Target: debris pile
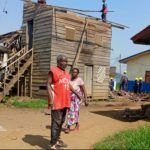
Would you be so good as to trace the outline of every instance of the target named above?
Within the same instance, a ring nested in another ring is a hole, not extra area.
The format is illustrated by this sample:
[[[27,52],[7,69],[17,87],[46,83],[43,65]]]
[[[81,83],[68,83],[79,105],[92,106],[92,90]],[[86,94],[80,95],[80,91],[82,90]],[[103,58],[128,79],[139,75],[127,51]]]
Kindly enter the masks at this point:
[[[145,93],[137,94],[129,92],[121,91],[110,91],[109,96],[109,98],[114,99],[117,101],[120,100],[118,101],[122,100],[133,101],[134,102],[145,101],[150,102],[150,93]]]
[[[126,119],[131,120],[135,119],[139,119],[150,118],[150,104],[143,104],[142,106],[141,104],[141,109],[135,109],[137,110],[133,109],[130,109],[128,108],[124,110],[123,114],[123,118]]]

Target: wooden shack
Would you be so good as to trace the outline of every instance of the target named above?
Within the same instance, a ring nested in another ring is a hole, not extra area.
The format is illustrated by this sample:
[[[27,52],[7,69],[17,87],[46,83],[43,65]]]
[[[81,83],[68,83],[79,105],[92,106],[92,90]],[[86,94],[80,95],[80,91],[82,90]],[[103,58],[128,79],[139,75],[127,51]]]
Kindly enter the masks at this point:
[[[16,84],[18,96],[21,95],[30,96],[34,98],[42,98],[47,97],[46,82],[48,73],[51,67],[56,66],[56,59],[58,55],[63,54],[68,57],[68,71],[73,67],[79,68],[80,72],[80,76],[84,80],[87,91],[88,96],[94,100],[102,99],[106,99],[108,95],[110,62],[111,45],[112,31],[112,26],[119,28],[124,29],[124,26],[117,24],[108,22],[104,22],[97,18],[73,12],[73,11],[65,8],[47,5],[33,2],[29,1],[24,2],[23,14],[22,33],[22,37],[21,44],[23,49],[16,54],[12,60],[10,57],[11,62],[16,56],[18,60],[14,62],[9,65],[9,71],[13,64],[17,63],[14,69],[19,73],[14,76],[12,81],[10,81],[11,85],[10,87],[8,83],[5,85],[8,74],[5,78],[4,87],[4,92],[0,95],[4,96],[8,93],[11,87],[17,82],[17,86]],[[25,63],[21,65],[21,59]],[[20,78],[24,78],[21,83]],[[19,86],[22,84],[23,87]]]
[[[33,80],[32,89],[32,93],[33,97],[43,97],[47,96],[46,85],[47,75],[50,68],[56,65],[56,58],[59,54],[63,54],[67,56],[69,61],[68,65],[68,69],[75,66],[80,69],[80,75],[83,79],[85,83],[87,91],[89,97],[92,97],[92,99],[106,99],[108,95],[108,85],[109,79],[110,59],[111,48],[112,28],[112,24],[104,22],[96,18],[92,17],[78,15],[78,14],[63,8],[42,4],[28,2],[24,4],[23,17],[23,23],[22,30],[23,28],[22,42],[22,46],[26,46],[28,49],[33,48],[33,67],[32,82]]]

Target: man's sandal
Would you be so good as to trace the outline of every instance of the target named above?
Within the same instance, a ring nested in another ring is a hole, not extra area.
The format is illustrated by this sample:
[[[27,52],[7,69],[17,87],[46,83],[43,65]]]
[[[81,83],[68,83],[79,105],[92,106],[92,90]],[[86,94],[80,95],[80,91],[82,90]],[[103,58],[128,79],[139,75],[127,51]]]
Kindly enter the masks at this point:
[[[49,145],[51,150],[58,150],[59,148],[57,145],[57,144],[53,145]]]
[[[69,146],[61,140],[57,140],[59,141],[55,144],[59,147],[64,147],[65,148]]]

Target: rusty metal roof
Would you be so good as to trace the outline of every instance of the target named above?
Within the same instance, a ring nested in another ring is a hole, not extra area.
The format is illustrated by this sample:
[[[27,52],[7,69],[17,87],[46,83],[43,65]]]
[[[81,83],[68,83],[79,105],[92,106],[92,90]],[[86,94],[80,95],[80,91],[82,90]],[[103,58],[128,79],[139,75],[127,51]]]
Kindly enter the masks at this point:
[[[0,42],[2,43],[4,41],[16,36],[22,33],[22,31],[20,30],[16,30],[18,31],[14,31],[0,35]]]
[[[140,32],[136,34],[136,35],[131,38],[131,41],[132,39],[133,43],[138,44],[150,45],[150,25],[148,26]]]
[[[5,47],[0,45],[0,53],[8,53],[10,51]]]

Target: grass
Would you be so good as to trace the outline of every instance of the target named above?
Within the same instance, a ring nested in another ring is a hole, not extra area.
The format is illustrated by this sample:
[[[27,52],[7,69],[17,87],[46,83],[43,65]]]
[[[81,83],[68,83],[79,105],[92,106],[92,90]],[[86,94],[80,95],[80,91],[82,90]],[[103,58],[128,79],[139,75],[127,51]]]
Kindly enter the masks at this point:
[[[112,136],[108,137],[102,141],[97,143],[93,146],[93,149],[124,149],[150,149],[150,126],[144,126],[136,129],[132,129],[124,131],[117,133]]]
[[[8,99],[6,104],[16,106],[14,107],[21,108],[46,108],[47,106],[47,100],[43,99],[33,99],[25,98],[21,99],[20,97],[15,97]]]

